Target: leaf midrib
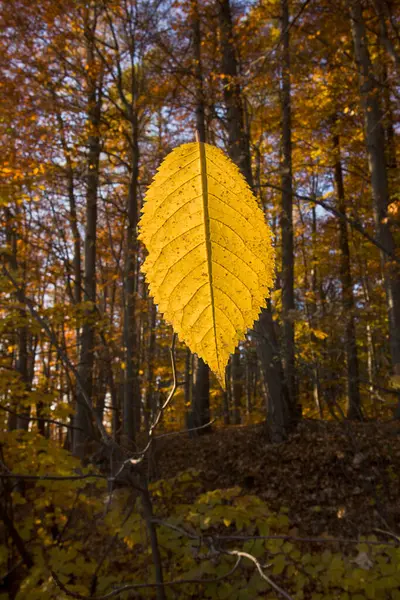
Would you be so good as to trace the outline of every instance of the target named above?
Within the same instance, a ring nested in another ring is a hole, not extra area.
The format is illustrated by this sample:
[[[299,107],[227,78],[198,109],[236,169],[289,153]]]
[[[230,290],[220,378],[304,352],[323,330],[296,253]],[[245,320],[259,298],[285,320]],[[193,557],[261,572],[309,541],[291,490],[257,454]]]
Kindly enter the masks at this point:
[[[217,361],[218,367],[218,371],[220,371],[220,362],[216,331],[216,324],[215,305],[213,289],[212,255],[210,224],[208,205],[208,192],[207,169],[207,162],[205,146],[204,142],[198,142],[199,146],[200,168],[203,203],[204,221],[205,234],[206,252],[208,273],[210,285],[210,295],[212,312],[214,339]]]

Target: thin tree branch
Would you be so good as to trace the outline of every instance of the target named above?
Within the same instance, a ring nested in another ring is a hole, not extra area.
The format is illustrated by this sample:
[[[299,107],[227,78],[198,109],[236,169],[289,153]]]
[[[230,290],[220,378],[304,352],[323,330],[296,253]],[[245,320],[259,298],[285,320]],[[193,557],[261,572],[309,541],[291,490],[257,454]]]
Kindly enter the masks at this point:
[[[61,582],[54,571],[51,571],[53,578],[57,585],[65,594],[78,600],[108,600],[117,596],[126,591],[132,591],[142,589],[156,588],[161,586],[166,587],[172,587],[176,585],[192,584],[205,585],[211,583],[217,583],[231,576],[237,569],[241,563],[242,557],[238,556],[235,564],[232,569],[225,574],[216,578],[211,579],[185,579],[175,580],[161,584],[155,583],[132,584],[128,584],[117,589],[107,594],[100,596],[85,596],[69,590]]]
[[[320,206],[337,217],[349,223],[350,226],[357,231],[394,261],[400,264],[400,258],[390,252],[376,239],[368,233],[360,222],[346,215],[330,205],[323,200],[299,194],[293,191],[291,195],[301,200],[313,203]],[[265,183],[254,187],[266,187],[277,190],[281,192],[284,190],[280,187],[269,183]]]
[[[218,542],[231,541],[270,540],[278,540],[309,543],[320,543],[324,544],[326,543],[357,544],[364,544],[374,546],[388,546],[395,547],[399,545],[395,543],[360,539],[352,539],[337,537],[324,538],[320,537],[301,537],[286,535],[281,535],[259,536],[255,535],[251,536],[222,536],[224,535],[213,538]]]
[[[69,358],[60,345],[54,332],[47,322],[47,320],[40,316],[33,303],[24,293],[15,278],[7,268],[5,264],[3,264],[3,272],[15,288],[19,301],[27,306],[32,316],[40,325],[46,333],[56,349],[59,356],[64,363],[71,371],[74,375],[79,388],[80,388],[85,404],[93,417],[104,442],[108,445],[112,442],[105,428],[99,415],[93,408],[89,397],[87,393],[77,370],[71,362]]]
[[[169,394],[159,411],[148,432],[149,438],[148,442],[144,448],[139,452],[133,454],[138,458],[131,457],[125,460],[120,467],[115,477],[116,479],[121,473],[126,465],[130,463],[131,465],[136,466],[140,464],[153,443],[155,430],[164,412],[172,400],[178,386],[176,368],[175,347],[177,334],[173,333],[170,350],[173,378],[173,384]]]
[[[29,570],[32,566],[33,568],[34,562],[32,556],[26,548],[24,540],[23,540],[15,527],[13,522],[8,515],[5,507],[0,502],[0,517],[3,521],[5,526],[21,557],[24,563]]]
[[[54,476],[52,475],[44,475],[42,476],[18,474],[10,472],[11,473],[0,473],[0,479],[16,479],[25,480],[42,481],[46,480],[51,481],[59,481],[82,480],[91,478],[104,479],[108,478],[104,475],[92,473],[80,475]]]
[[[0,404],[0,410],[3,410],[18,417],[19,418],[24,419],[30,421],[40,422],[41,421],[45,422],[70,429],[77,430],[82,430],[81,428],[55,420],[44,417],[34,417],[23,415],[4,406]]]
[[[291,596],[281,588],[265,574],[260,564],[255,557],[248,553],[236,550],[226,551],[226,553],[231,555],[236,556],[243,558],[247,558],[249,560],[254,563],[261,577],[279,594],[288,600],[294,600],[292,596]]]

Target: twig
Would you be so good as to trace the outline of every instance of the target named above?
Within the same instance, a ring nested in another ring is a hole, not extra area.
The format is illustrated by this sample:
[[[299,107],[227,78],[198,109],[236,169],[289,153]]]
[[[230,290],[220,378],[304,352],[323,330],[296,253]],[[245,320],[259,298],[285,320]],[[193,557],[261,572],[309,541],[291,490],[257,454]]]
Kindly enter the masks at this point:
[[[269,584],[275,591],[288,600],[293,600],[293,597],[291,596],[281,588],[264,573],[260,564],[255,557],[248,553],[236,550],[230,551],[224,551],[228,554],[240,557],[249,559],[256,566],[257,570],[262,578],[269,583]]]
[[[173,525],[167,522],[157,518],[153,518],[152,521],[156,524],[162,526],[164,526],[191,539],[200,540],[202,539],[202,536],[195,534],[191,533],[180,527],[175,525]]]
[[[232,569],[225,574],[216,578],[204,579],[183,579],[166,582],[162,584],[154,583],[132,584],[128,584],[117,589],[103,596],[85,596],[69,590],[62,583],[54,572],[55,571],[51,571],[52,576],[57,585],[65,594],[78,600],[108,600],[117,596],[123,592],[138,589],[143,589],[163,586],[164,587],[172,587],[176,585],[192,584],[205,585],[212,583],[217,583],[232,575],[237,569],[241,563],[242,557],[238,556],[235,564]]]
[[[0,404],[0,410],[3,410],[18,417],[19,418],[24,419],[30,421],[41,421],[45,422],[70,429],[77,430],[83,430],[81,428],[55,420],[44,417],[33,417],[21,414],[6,407]]]
[[[306,196],[292,191],[291,194],[298,199],[312,203],[320,206],[340,219],[349,223],[349,225],[357,231],[394,261],[400,264],[400,258],[386,249],[380,242],[368,233],[360,222],[348,216],[330,205],[323,200],[315,197]],[[282,187],[268,183],[265,183],[255,187],[266,187],[280,191],[285,191]]]
[[[25,541],[24,541],[15,527],[12,518],[10,518],[8,514],[5,506],[0,503],[0,517],[4,523],[4,524],[24,563],[28,569],[32,568],[34,565],[34,561],[31,553],[27,550]]]
[[[78,488],[78,489],[75,496],[73,504],[70,510],[66,521],[64,525],[57,538],[57,545],[60,545],[63,537],[68,528],[70,523],[72,519],[72,516],[79,499],[81,492],[81,488]]]
[[[33,318],[37,321],[44,330],[49,338],[52,342],[60,358],[75,376],[76,382],[82,394],[85,404],[95,421],[104,443],[108,445],[112,442],[106,430],[98,413],[94,410],[90,399],[86,391],[85,387],[77,370],[69,358],[60,345],[56,336],[53,330],[46,320],[37,311],[32,300],[26,296],[17,281],[3,263],[3,272],[15,288],[18,299],[21,303],[26,305]]]
[[[4,581],[7,577],[17,569],[24,564],[24,560],[20,560],[11,567],[8,571],[8,572],[3,575],[0,575],[0,581]]]
[[[328,538],[318,537],[303,537],[287,535],[269,535],[265,536],[257,535],[229,535],[207,536],[217,542],[261,540],[278,540],[309,543],[321,543],[362,544],[384,546],[394,546],[398,545],[394,543],[369,540],[352,539],[339,537],[332,537]],[[155,518],[154,521],[159,525],[164,526],[183,534],[192,539],[196,539],[200,540],[205,539],[200,535],[191,533],[180,527],[171,524],[161,519]],[[400,540],[400,538],[389,532],[383,530],[375,529],[375,530],[392,536]]]
[[[95,592],[98,576],[103,564],[107,557],[110,553],[117,540],[119,536],[119,532],[114,534],[99,560],[95,570],[92,576],[91,591],[92,595]],[[124,526],[132,514],[135,507],[135,503],[131,501],[131,506],[127,513],[121,522],[120,529]],[[128,503],[133,499],[129,496],[126,502],[122,512],[126,510]]]
[[[374,528],[374,531],[379,532],[393,538],[399,543],[400,543],[400,537],[393,533],[389,531],[383,530],[378,528]],[[398,545],[397,543],[396,545]]]
[[[363,544],[374,546],[389,546],[394,547],[398,545],[394,543],[369,540],[367,540],[340,538],[305,537],[301,537],[286,535],[281,535],[259,536],[255,535],[249,536],[222,536],[224,535],[213,538],[217,541],[237,541],[260,540],[276,540],[291,541],[309,543],[320,543]]]
[[[157,415],[150,427],[148,432],[149,438],[148,442],[144,448],[140,452],[134,453],[134,455],[128,458],[123,462],[116,474],[115,479],[121,474],[127,464],[130,464],[136,466],[140,464],[153,443],[155,430],[164,412],[172,400],[177,388],[177,382],[176,365],[175,352],[176,334],[173,333],[170,350],[173,378],[173,384],[167,398],[159,410]]]
[[[0,479],[8,479],[35,480],[40,481],[44,480],[55,481],[80,480],[91,478],[106,479],[108,478],[103,475],[93,473],[73,476],[74,475],[60,476],[56,476],[48,475],[38,476],[32,475],[16,474],[11,472],[9,473],[0,473]]]

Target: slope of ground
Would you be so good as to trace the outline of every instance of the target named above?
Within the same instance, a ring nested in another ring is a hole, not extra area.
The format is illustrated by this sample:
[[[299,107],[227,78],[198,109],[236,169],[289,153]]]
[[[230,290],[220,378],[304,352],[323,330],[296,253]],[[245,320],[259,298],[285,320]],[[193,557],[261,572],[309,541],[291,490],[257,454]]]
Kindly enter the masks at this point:
[[[205,491],[239,485],[264,499],[274,511],[287,506],[292,524],[302,536],[314,536],[324,534],[343,536],[347,538],[380,530],[380,536],[400,534],[400,423],[338,423],[304,420],[286,443],[275,445],[267,443],[261,426],[247,426],[216,429],[211,433],[192,439],[185,434],[158,437],[156,444],[155,457],[158,478],[169,478],[190,467],[200,470],[200,479]]]

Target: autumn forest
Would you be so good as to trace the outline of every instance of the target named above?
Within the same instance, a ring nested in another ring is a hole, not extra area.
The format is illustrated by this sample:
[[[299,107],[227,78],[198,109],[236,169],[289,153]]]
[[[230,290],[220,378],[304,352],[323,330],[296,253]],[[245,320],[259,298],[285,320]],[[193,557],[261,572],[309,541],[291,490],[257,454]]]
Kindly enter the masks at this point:
[[[0,0],[0,600],[174,598],[400,600],[400,3],[389,0]]]

